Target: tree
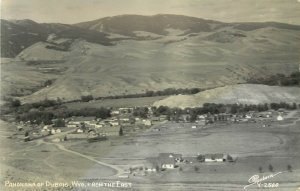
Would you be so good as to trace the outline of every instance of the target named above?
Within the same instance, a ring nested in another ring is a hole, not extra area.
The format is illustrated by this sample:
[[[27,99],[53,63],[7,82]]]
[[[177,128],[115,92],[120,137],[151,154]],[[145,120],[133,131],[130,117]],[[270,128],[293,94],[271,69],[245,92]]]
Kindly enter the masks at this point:
[[[160,169],[158,165],[156,165],[156,170],[158,173]]]
[[[53,84],[53,80],[49,80],[51,79],[47,80],[44,82],[44,86],[49,86]]]
[[[270,172],[273,172],[274,169],[272,165],[270,163],[269,167],[268,167]]]
[[[229,155],[227,155],[227,161],[232,162],[233,162],[233,157]]]
[[[86,102],[87,102],[94,99],[92,95],[88,95],[86,96],[81,96],[81,101]]]
[[[21,104],[20,100],[16,99],[11,100],[11,103],[10,103],[12,107],[17,107],[21,106]]]
[[[57,119],[56,121],[55,119],[54,126],[55,127],[65,127],[65,121],[62,119]]]
[[[148,108],[146,107],[138,107],[140,108],[135,108],[133,112],[133,115],[136,116],[143,118],[147,118],[148,110]]]
[[[26,130],[25,135],[24,141],[26,142],[30,141],[29,132],[27,131]]]
[[[292,172],[292,166],[291,165],[287,165],[287,170],[290,172]]]
[[[119,136],[123,136],[123,129],[124,128],[120,127],[119,134]]]
[[[197,157],[197,161],[202,162],[206,161],[205,160],[205,159],[204,155],[198,155]]]

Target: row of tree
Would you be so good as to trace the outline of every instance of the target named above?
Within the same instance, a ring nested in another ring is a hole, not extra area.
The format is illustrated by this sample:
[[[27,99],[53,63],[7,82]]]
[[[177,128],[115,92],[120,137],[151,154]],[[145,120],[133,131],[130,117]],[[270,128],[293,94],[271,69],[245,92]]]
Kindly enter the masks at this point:
[[[53,124],[57,126],[64,126],[62,121],[64,121],[61,119],[69,118],[75,116],[85,116],[83,117],[91,116],[95,116],[96,118],[100,118],[105,119],[111,116],[111,114],[110,116],[111,110],[106,108],[97,108],[99,109],[93,108],[82,108],[84,109],[72,110],[67,110],[69,109],[52,111],[32,111],[24,113],[19,114],[18,113],[16,117],[17,121],[30,121],[31,123],[38,124],[44,123],[45,125],[49,124]]]
[[[81,96],[81,99],[79,100],[74,100],[76,101],[80,101],[87,102],[92,100],[111,99],[131,98],[149,97],[162,96],[175,95],[182,94],[186,95],[195,94],[205,90],[207,89],[195,88],[178,88],[180,89],[172,88],[166,88],[168,89],[157,91],[147,91],[144,93],[129,94],[119,95],[109,96],[103,97],[99,97],[95,98],[91,95],[89,95]]]
[[[298,105],[295,103],[289,104],[291,103],[281,102],[282,103],[258,104],[223,104],[209,103],[205,103],[202,107],[188,108],[183,109],[179,108],[171,108],[167,106],[151,107],[154,116],[167,115],[167,119],[171,119],[171,118],[175,119],[179,118],[180,115],[185,114],[189,114],[191,121],[195,121],[198,114],[199,115],[208,114],[208,113],[212,114],[227,113],[234,114],[238,114],[245,113],[251,111],[261,112],[270,110],[270,109],[274,110],[283,109],[292,110],[300,108],[300,104]],[[147,107],[140,107],[134,109],[133,114],[134,116],[138,116],[144,118],[146,118],[149,112]]]
[[[279,74],[269,76],[262,78],[252,78],[248,79],[247,83],[260,84],[262,84],[274,86],[299,86],[300,84],[300,72],[296,71],[298,72],[294,72],[289,75]]]

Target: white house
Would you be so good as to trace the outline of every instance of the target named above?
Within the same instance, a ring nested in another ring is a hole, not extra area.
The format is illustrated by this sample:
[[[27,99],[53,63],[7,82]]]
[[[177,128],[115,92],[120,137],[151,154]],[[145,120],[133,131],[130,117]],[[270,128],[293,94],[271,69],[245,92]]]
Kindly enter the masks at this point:
[[[101,128],[105,125],[103,124],[102,124],[98,123],[100,124],[95,124],[94,127],[97,128]]]
[[[172,169],[176,167],[175,163],[178,162],[182,161],[182,156],[181,154],[167,153],[160,153],[158,157],[158,158],[160,162],[162,170],[163,169]]]
[[[225,157],[224,154],[207,154],[204,156],[205,158],[204,162],[221,162],[225,161]]]
[[[283,119],[284,118],[280,115],[277,116],[277,121],[282,121]]]
[[[69,128],[75,128],[79,126],[79,125],[74,124],[70,123],[68,123],[67,126]]]
[[[51,130],[51,134],[54,134],[61,133],[61,129],[56,129],[52,128]]]
[[[43,130],[48,130],[48,125],[45,125],[43,128]]]
[[[56,133],[61,133],[62,132],[61,129],[56,129]]]
[[[119,121],[110,121],[109,123],[113,126],[118,126],[119,125]]]
[[[69,120],[68,125],[77,125],[77,126],[82,124],[82,123],[86,124],[90,124],[90,122],[95,121],[95,117],[72,117],[70,121]]]
[[[79,128],[75,131],[78,133],[82,133],[85,132],[81,129]]]
[[[113,110],[112,112],[111,110],[111,115],[119,115],[120,113],[121,112],[117,110]]]
[[[143,124],[146,126],[151,126],[152,125],[152,121],[150,120],[143,120]]]
[[[145,168],[146,171],[151,172],[156,172],[156,168],[152,168],[154,167],[150,168]]]
[[[165,159],[161,159],[161,168],[164,169],[174,169],[175,167],[175,162],[173,158],[163,158]]]
[[[245,116],[246,119],[251,119],[253,117],[251,115],[247,114]]]

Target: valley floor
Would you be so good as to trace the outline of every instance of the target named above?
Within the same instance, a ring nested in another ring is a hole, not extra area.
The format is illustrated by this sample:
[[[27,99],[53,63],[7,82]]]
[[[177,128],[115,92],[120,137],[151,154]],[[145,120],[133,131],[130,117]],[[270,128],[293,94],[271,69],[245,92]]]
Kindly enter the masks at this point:
[[[168,122],[155,125],[145,131],[138,132],[134,135],[111,138],[107,141],[91,143],[84,141],[68,141],[60,143],[49,142],[50,138],[26,142],[18,138],[16,129],[13,124],[1,121],[1,190],[80,190],[84,189],[93,190],[244,190],[244,186],[249,185],[248,180],[254,175],[259,175],[260,178],[279,173],[278,175],[261,183],[279,183],[278,187],[269,190],[279,190],[294,191],[300,188],[300,130],[299,126],[300,110],[294,113],[295,122],[287,124],[272,123],[270,127],[263,128],[261,123],[214,124],[192,129],[193,124],[187,123],[176,123]],[[168,153],[180,153],[185,157],[193,157],[198,154],[217,153],[225,153],[231,155],[238,160],[232,163],[203,163],[195,162],[191,164],[181,164],[178,168],[155,172],[130,174],[128,169],[147,165],[147,158],[156,156],[160,153]],[[49,182],[48,187],[17,187],[10,188],[4,185],[5,181],[16,182]],[[129,187],[115,188],[105,186],[100,188],[95,186],[96,182],[100,183],[115,182],[131,185]],[[51,187],[50,183],[66,183],[70,185],[77,180],[85,186],[75,185],[66,188],[61,186]],[[255,184],[246,188],[246,190],[260,190],[259,185]],[[94,186],[87,186],[88,183],[95,183]],[[274,168],[270,172],[270,164]],[[159,133],[154,129],[160,128]],[[291,167],[290,172],[287,166]],[[127,172],[128,177],[124,176]]]

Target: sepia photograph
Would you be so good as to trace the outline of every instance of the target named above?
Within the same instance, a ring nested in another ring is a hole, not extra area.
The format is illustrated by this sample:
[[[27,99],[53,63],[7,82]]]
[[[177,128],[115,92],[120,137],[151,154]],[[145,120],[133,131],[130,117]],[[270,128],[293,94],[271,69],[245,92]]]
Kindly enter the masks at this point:
[[[300,0],[104,0],[0,0],[1,13],[0,94],[0,191],[248,191],[300,191]]]

